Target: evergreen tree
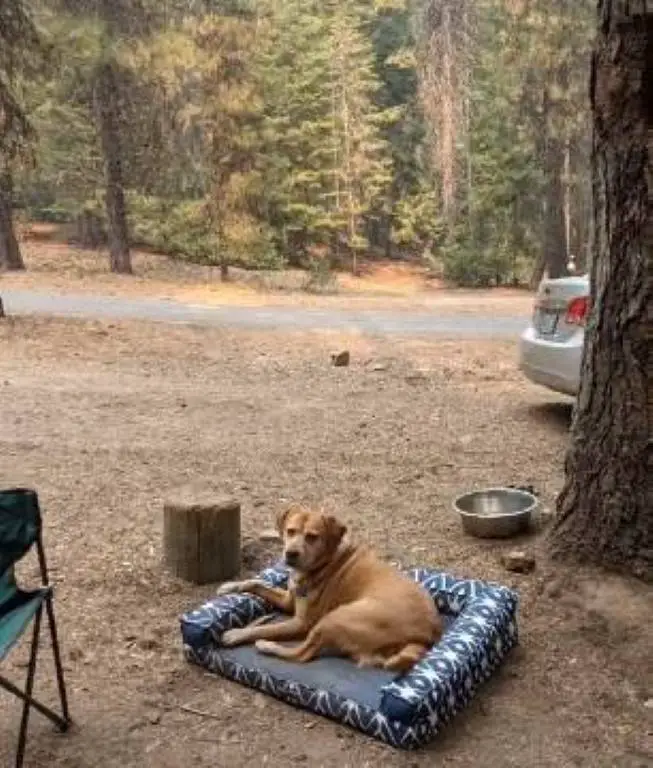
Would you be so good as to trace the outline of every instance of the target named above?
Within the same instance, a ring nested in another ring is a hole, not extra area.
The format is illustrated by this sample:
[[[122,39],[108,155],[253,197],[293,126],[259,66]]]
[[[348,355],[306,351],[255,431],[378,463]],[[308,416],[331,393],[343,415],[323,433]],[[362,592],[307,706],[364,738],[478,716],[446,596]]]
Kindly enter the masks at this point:
[[[356,270],[356,254],[368,246],[367,234],[371,218],[380,211],[389,180],[389,148],[382,135],[384,112],[375,101],[379,87],[374,67],[374,52],[362,29],[362,21],[354,6],[342,2],[333,7],[317,3],[310,14],[300,0],[273,2],[269,19],[272,31],[262,62],[266,103],[264,125],[268,186],[276,191],[270,203],[271,223],[280,225],[290,262],[299,263],[303,257],[320,252],[320,245],[336,261],[344,250]]]
[[[23,270],[24,265],[14,230],[13,213],[13,178],[16,161],[24,153],[33,134],[21,97],[21,82],[31,72],[35,72],[44,50],[32,18],[21,0],[5,0],[0,7],[0,268]]]
[[[410,256],[424,259],[454,282],[486,285],[562,272],[569,256],[581,257],[586,250],[590,206],[588,165],[589,135],[584,75],[591,36],[591,0],[453,2],[449,0],[208,0],[183,1],[40,0],[39,20],[60,56],[50,79],[26,82],[26,109],[40,136],[36,170],[16,176],[18,195],[46,215],[77,215],[108,228],[113,268],[129,271],[129,238],[172,254],[222,265],[273,266],[282,263],[357,266],[362,258]]]

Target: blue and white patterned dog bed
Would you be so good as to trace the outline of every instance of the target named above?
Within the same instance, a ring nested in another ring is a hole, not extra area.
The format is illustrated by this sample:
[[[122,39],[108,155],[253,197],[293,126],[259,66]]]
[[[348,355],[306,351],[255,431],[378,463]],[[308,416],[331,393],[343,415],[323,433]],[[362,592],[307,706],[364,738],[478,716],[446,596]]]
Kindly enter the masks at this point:
[[[405,572],[430,592],[446,622],[444,637],[405,675],[374,669],[360,669],[347,659],[326,657],[302,665],[257,653],[251,645],[225,649],[219,645],[221,634],[229,628],[242,627],[271,611],[271,607],[260,598],[245,594],[217,597],[181,617],[181,626],[185,656],[191,662],[287,702],[341,722],[398,748],[413,749],[425,744],[459,711],[467,705],[480,684],[488,678],[518,641],[516,616],[518,596],[506,587],[475,580],[462,580],[441,572],[424,569],[412,569]],[[286,586],[289,572],[279,565],[262,572],[258,577],[275,586]]]

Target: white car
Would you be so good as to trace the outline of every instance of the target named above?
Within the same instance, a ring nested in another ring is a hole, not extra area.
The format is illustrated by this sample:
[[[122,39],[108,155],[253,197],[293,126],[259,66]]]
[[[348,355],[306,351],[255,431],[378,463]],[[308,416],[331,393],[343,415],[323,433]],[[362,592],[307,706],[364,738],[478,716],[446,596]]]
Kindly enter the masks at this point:
[[[578,394],[585,325],[589,309],[589,279],[587,275],[554,279],[544,279],[538,288],[532,321],[520,337],[518,360],[520,369],[530,381],[557,392],[572,396]]]

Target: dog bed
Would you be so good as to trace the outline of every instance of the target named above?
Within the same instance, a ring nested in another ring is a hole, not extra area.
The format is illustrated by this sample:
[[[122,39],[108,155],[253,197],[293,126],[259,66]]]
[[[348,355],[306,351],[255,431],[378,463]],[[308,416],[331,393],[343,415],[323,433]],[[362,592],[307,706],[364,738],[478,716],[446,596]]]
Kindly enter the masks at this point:
[[[421,568],[407,570],[407,575],[424,586],[433,597],[445,621],[445,631],[441,640],[407,673],[402,675],[372,668],[360,668],[345,658],[323,657],[306,664],[293,663],[258,653],[251,645],[230,648],[220,647],[220,637],[227,629],[243,627],[273,610],[265,601],[248,593],[217,597],[180,617],[185,658],[190,662],[292,704],[343,723],[398,748],[414,749],[430,741],[453,716],[468,704],[479,685],[491,675],[518,640],[516,616],[518,596],[506,587],[475,580],[462,580],[441,572]],[[259,578],[275,586],[286,587],[289,571],[280,565],[262,571]]]

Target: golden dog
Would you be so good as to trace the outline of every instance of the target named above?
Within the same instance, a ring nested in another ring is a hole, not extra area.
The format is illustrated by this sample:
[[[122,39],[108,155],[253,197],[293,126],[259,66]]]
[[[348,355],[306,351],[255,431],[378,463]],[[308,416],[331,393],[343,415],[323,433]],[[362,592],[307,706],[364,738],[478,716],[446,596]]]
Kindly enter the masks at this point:
[[[222,644],[229,647],[252,642],[260,652],[299,662],[308,662],[327,649],[352,658],[360,666],[378,666],[390,670],[404,672],[411,668],[442,635],[442,623],[433,600],[422,587],[380,560],[367,548],[348,543],[343,538],[347,530],[337,519],[295,504],[280,515],[278,525],[284,541],[284,558],[291,572],[287,591],[255,580],[224,583],[218,591],[219,595],[247,592],[259,596],[292,617],[279,623],[264,624],[260,621],[239,629],[227,630],[222,637]],[[302,640],[297,646],[279,644],[281,640]]]

